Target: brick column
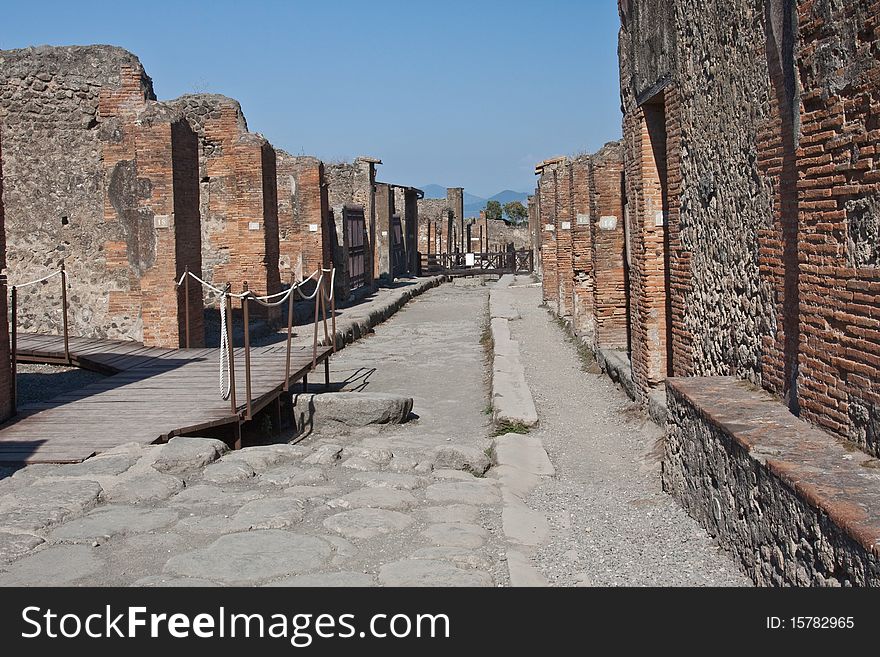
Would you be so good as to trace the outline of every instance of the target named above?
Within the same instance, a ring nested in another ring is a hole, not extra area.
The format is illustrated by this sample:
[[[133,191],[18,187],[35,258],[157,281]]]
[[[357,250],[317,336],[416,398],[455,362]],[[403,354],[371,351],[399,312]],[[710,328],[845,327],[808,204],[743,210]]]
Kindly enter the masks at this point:
[[[572,187],[573,211],[572,234],[572,263],[574,282],[572,313],[575,330],[592,335],[595,329],[594,304],[593,300],[594,286],[592,257],[593,253],[590,225],[591,210],[590,177],[590,157],[582,156],[572,162]]]
[[[394,198],[390,185],[378,182],[375,186],[376,222],[376,231],[374,253],[377,266],[377,278],[393,279],[391,256],[392,235],[391,220],[394,213]]]
[[[541,258],[543,274],[542,281],[543,301],[548,304],[556,306],[559,291],[556,262],[557,249],[556,240],[556,171],[549,167],[544,169],[539,180],[540,199],[539,212],[541,236]]]
[[[11,396],[12,392],[12,376],[10,358],[10,343],[7,310],[6,261],[5,219],[3,203],[2,148],[0,143],[0,272],[3,272],[0,276],[0,421],[4,420],[10,416],[13,412]]]
[[[573,240],[572,236],[573,224],[572,171],[570,163],[566,161],[560,164],[557,170],[557,220],[556,241],[557,255],[556,259],[558,291],[556,311],[559,316],[570,317],[573,313],[574,276],[573,263]]]

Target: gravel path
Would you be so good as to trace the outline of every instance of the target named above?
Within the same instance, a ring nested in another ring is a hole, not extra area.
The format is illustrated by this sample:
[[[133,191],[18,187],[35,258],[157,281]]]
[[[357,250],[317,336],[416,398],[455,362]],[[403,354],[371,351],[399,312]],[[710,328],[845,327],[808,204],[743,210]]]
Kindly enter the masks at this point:
[[[105,378],[104,375],[74,367],[52,365],[18,364],[17,369],[17,399],[19,405],[46,401],[61,394],[84,387]]]
[[[527,501],[529,506],[546,514],[552,527],[549,542],[540,548],[532,561],[552,585],[639,586],[750,586],[750,582],[734,563],[674,501],[660,489],[660,460],[663,432],[640,415],[624,393],[602,375],[585,371],[576,351],[546,309],[541,307],[540,287],[530,285],[528,279],[519,277],[512,291],[521,319],[510,323],[512,337],[518,340],[528,383],[539,413],[540,425],[533,433],[541,438],[558,474],[536,489]]]

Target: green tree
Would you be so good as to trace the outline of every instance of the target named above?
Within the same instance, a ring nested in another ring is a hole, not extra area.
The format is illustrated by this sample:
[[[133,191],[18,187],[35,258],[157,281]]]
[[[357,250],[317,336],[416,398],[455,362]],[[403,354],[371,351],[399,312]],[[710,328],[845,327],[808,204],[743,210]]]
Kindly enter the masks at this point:
[[[504,205],[503,208],[504,213],[510,222],[516,224],[526,223],[528,220],[528,209],[519,201],[512,201]]]
[[[490,200],[487,204],[485,212],[488,220],[502,220],[502,207],[499,201],[494,200]]]

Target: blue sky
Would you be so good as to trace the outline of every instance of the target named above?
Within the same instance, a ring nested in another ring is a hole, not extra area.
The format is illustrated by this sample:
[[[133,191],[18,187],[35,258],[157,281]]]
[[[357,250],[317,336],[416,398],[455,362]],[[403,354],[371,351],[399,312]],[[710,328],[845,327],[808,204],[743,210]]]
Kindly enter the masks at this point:
[[[240,100],[252,131],[263,133],[272,143],[291,152],[314,155],[329,160],[369,155],[381,158],[380,179],[401,184],[463,186],[470,192],[485,197],[506,188],[527,192],[534,188],[533,164],[546,157],[595,149],[620,135],[619,88],[616,53],[618,22],[616,0],[459,0],[287,1],[138,2],[1,0],[0,48],[101,43],[123,46],[140,56],[161,100],[192,92],[224,93]]]

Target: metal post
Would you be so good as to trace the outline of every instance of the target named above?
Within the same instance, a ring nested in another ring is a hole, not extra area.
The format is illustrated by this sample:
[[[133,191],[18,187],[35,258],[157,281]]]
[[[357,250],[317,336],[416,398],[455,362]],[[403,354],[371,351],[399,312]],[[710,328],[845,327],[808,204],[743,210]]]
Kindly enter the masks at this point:
[[[190,347],[190,297],[189,282],[190,278],[188,265],[186,265],[184,277],[185,281],[185,345],[188,350]]]
[[[251,397],[251,376],[250,353],[249,320],[249,313],[248,282],[244,280],[242,289],[243,293],[241,301],[243,324],[245,362],[245,371],[246,393],[247,397],[246,406],[246,420],[252,420]]]
[[[330,376],[329,361],[329,357],[327,357],[324,362],[325,370],[324,375],[325,373],[325,391],[329,391],[330,385]]]
[[[11,403],[13,414],[17,413],[17,289],[14,285],[11,289],[11,365],[11,398]],[[4,276],[4,288],[5,286],[5,274]]]
[[[62,259],[60,267],[61,273],[62,294],[63,332],[65,359],[67,364],[70,365],[71,361],[69,347],[68,318],[67,289],[67,273],[66,273],[64,261]]]
[[[329,278],[326,282],[322,282],[321,289],[321,305],[325,343],[329,343],[330,337],[328,332],[327,315],[327,303],[325,291],[329,286]],[[324,346],[329,346],[329,344],[325,344]]]
[[[231,409],[233,414],[237,414],[237,408],[235,384],[235,369],[232,322],[232,303],[229,294],[231,290],[231,283],[226,283],[224,298],[221,302],[226,305],[227,327],[226,325],[229,369],[229,379],[230,391]]]
[[[287,339],[285,377],[283,386],[284,392],[289,390],[290,369],[291,355],[292,329],[294,317],[294,294],[292,290],[288,298],[288,316]],[[290,278],[291,290],[294,285],[294,275],[291,271]]]

